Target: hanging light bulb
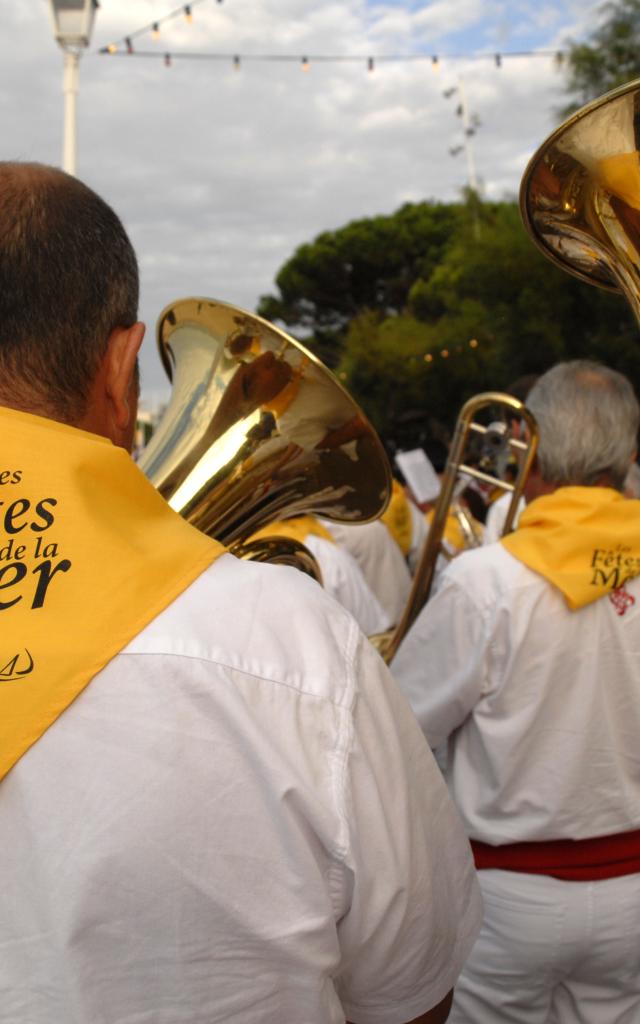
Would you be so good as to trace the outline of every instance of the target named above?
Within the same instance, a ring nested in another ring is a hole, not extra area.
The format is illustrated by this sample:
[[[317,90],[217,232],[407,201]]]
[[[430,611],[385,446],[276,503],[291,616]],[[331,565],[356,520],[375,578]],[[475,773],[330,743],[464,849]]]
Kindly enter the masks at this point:
[[[151,34],[153,40],[158,40],[160,36],[159,22],[154,22],[152,26],[152,30]]]
[[[114,43],[109,43],[106,49],[109,54],[113,54],[117,53],[118,49],[117,45]]]
[[[235,55],[233,58],[233,64],[234,70],[239,71],[241,66],[241,59],[239,55]]]
[[[301,60],[301,64],[303,72],[307,72],[310,70],[310,66],[308,58],[305,55]]]
[[[193,20],[193,16],[192,11],[190,5],[185,5],[184,9],[184,13],[186,21],[191,24]]]
[[[438,71],[440,66],[439,58],[437,55],[433,55],[431,59],[432,67],[434,71]]]

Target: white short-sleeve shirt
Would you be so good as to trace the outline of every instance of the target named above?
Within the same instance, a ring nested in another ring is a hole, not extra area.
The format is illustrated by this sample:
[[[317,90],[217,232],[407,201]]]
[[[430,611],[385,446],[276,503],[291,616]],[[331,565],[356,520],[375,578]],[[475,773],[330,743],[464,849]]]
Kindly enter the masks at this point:
[[[0,1023],[7,1024],[330,1024],[350,1018],[366,1024],[397,1024],[414,1018],[441,1000],[453,984],[475,938],[481,911],[464,832],[414,717],[376,654],[348,615],[314,583],[291,569],[238,561],[224,555],[108,664],[0,783]]]

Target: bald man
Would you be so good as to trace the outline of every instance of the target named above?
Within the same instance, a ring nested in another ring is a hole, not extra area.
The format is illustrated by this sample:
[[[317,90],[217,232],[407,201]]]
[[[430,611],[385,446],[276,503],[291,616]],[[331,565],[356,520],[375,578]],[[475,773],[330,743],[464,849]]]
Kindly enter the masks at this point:
[[[447,1016],[452,986],[474,939],[479,919],[479,897],[463,831],[413,716],[353,619],[314,583],[292,569],[238,561],[174,514],[129,458],[138,401],[137,355],[145,329],[137,319],[138,278],[135,255],[119,219],[97,195],[72,177],[39,165],[1,164],[0,171],[0,679],[0,925],[0,1023],[122,1024],[126,1021],[247,1024],[419,1021],[440,1024]]]

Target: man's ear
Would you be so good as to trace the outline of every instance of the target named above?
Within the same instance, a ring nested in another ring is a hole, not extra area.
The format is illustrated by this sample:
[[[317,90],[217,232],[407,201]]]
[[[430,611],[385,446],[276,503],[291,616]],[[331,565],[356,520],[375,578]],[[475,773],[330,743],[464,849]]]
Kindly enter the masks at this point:
[[[523,488],[523,494],[525,501],[530,502],[540,495],[543,484],[537,454],[535,454],[531,467]]]
[[[131,419],[136,417],[137,405],[137,393],[136,360],[144,337],[145,324],[138,322],[128,328],[115,328],[109,338],[104,360],[104,384],[111,422],[116,431],[127,434],[131,426]]]

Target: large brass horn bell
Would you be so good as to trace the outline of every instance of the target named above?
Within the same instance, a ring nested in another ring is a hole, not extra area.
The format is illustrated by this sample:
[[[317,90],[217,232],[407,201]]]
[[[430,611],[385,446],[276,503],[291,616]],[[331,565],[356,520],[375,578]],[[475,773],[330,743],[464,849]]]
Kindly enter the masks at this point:
[[[525,228],[545,255],[564,269],[588,282],[626,294],[636,316],[640,318],[640,82],[634,81],[605,95],[584,107],[567,120],[548,138],[531,159],[523,177],[520,194],[520,206]]]
[[[389,464],[378,436],[353,399],[316,357],[273,324],[234,306],[207,298],[183,298],[168,305],[158,319],[157,338],[161,359],[173,386],[169,404],[138,464],[171,506],[200,530],[228,545],[234,545],[274,520],[313,512],[337,521],[366,522],[382,514],[389,499],[391,479]]]

